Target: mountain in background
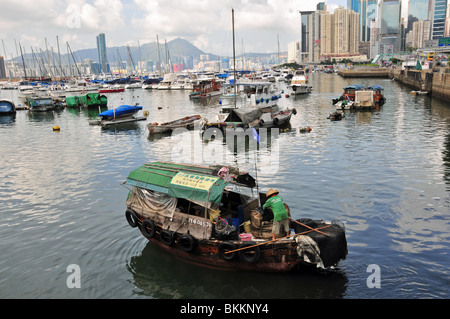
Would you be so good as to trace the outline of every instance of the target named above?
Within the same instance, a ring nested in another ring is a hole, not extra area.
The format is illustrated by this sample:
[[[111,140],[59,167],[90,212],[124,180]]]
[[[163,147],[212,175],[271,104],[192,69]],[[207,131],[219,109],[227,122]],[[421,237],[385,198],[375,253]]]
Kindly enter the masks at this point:
[[[187,58],[199,59],[201,55],[209,54],[209,60],[216,60],[221,57],[210,53],[206,53],[195,46],[185,39],[177,38],[166,43],[160,41],[158,53],[158,42],[153,42],[144,44],[139,47],[133,46],[107,47],[107,58],[110,65],[116,65],[118,61],[129,61],[129,51],[135,65],[139,60],[144,61],[152,60],[155,63],[160,60],[164,64],[169,56],[171,63],[178,63]],[[75,50],[73,54],[77,62],[82,62],[86,59],[90,59],[95,62],[99,62],[99,60],[97,48]],[[272,55],[265,53],[246,53],[245,57],[266,57]],[[34,59],[32,54],[28,53],[23,56],[27,64]],[[68,54],[61,53],[61,60],[63,64],[67,64],[68,58]],[[22,62],[21,56],[12,59],[20,63]],[[54,52],[55,58],[50,60],[58,61],[57,54],[58,53]],[[47,54],[44,50],[44,59],[47,60]],[[70,57],[71,64],[73,62],[72,56]],[[38,59],[41,59],[39,54]]]
[[[197,58],[206,53],[196,47],[186,40],[178,38],[166,43],[159,43],[159,53],[158,50],[158,45],[157,41],[141,45],[140,48],[135,46],[131,47],[124,46],[107,48],[107,59],[110,64],[114,64],[118,61],[128,61],[130,56],[129,51],[135,64],[138,60],[145,61],[151,60],[155,62],[160,60],[164,63],[168,56],[174,64],[184,57],[190,57]],[[97,48],[74,51],[74,55],[78,61],[86,59],[91,59],[95,62],[99,62],[98,53]],[[209,53],[211,59],[218,57]]]

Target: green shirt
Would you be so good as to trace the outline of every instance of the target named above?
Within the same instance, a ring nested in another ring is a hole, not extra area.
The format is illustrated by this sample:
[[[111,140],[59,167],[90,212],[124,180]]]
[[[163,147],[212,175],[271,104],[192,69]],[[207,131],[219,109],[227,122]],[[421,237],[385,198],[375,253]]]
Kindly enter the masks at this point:
[[[275,195],[277,196],[272,197],[267,200],[263,206],[263,210],[269,207],[272,209],[274,216],[274,221],[279,221],[284,219],[289,218],[289,217],[285,208],[283,201],[279,195]]]

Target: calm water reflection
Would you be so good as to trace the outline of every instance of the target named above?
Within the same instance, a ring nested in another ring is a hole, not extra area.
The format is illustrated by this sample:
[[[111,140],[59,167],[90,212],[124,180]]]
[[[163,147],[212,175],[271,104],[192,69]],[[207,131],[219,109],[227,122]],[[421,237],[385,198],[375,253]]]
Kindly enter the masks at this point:
[[[450,108],[443,101],[410,94],[410,90],[388,79],[345,79],[333,74],[310,74],[310,82],[315,90],[310,95],[280,99],[281,106],[294,107],[299,111],[291,120],[292,129],[265,143],[256,154],[247,148],[236,149],[219,140],[202,143],[194,133],[182,135],[193,145],[190,155],[192,160],[205,159],[236,164],[254,174],[254,157],[258,157],[258,178],[263,190],[277,187],[297,218],[303,217],[343,220],[346,226],[349,255],[335,271],[323,273],[308,272],[292,275],[225,272],[195,267],[166,254],[150,244],[126,223],[124,216],[127,189],[121,185],[130,171],[145,162],[183,157],[173,155],[181,137],[148,138],[145,123],[162,122],[192,114],[200,114],[212,119],[219,110],[218,98],[200,103],[189,100],[187,92],[133,90],[108,96],[110,108],[138,102],[150,113],[147,121],[120,127],[104,129],[89,124],[89,120],[97,118],[98,110],[67,110],[43,114],[31,114],[20,110],[15,117],[0,119],[0,138],[2,165],[0,172],[0,250],[0,298],[274,298],[273,289],[282,298],[449,298],[449,274],[450,134]],[[347,113],[343,121],[333,122],[326,118],[332,112],[331,99],[338,96],[344,86],[351,83],[383,85],[387,103],[377,112]],[[68,289],[66,267],[75,263],[81,267],[81,289]],[[381,268],[381,289],[368,288],[366,282],[369,274],[366,267],[375,263]],[[15,91],[0,91],[1,96],[19,101]],[[312,128],[311,133],[300,133],[298,129],[307,126]],[[62,127],[58,134],[51,129],[55,125]]]

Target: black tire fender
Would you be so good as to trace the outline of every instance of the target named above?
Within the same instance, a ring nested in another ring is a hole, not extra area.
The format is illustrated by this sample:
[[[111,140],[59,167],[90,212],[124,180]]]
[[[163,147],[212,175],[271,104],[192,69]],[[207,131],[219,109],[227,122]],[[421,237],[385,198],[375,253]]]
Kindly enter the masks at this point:
[[[254,247],[241,250],[238,253],[241,260],[248,263],[253,263],[251,264],[258,262],[260,258],[261,251],[259,246]],[[238,248],[243,248],[256,245],[257,244],[253,241],[246,241]]]
[[[137,219],[134,211],[130,209],[127,209],[125,213],[125,218],[126,216],[127,221],[132,228],[136,228],[138,225]]]
[[[164,244],[168,246],[172,246],[174,243],[174,235],[172,231],[166,230],[162,230],[160,233],[159,238],[160,236],[160,241]]]
[[[154,238],[156,234],[156,227],[155,222],[149,219],[145,219],[141,226],[141,230],[143,234],[146,238]]]
[[[234,259],[237,253],[238,252],[233,252],[228,254],[225,252],[231,251],[236,249],[237,247],[233,242],[227,241],[225,241],[221,243],[218,248],[219,256],[220,254],[221,258],[227,261],[230,261]]]
[[[186,235],[183,235],[179,238],[178,243],[181,249],[182,250],[186,252],[192,252],[194,249],[196,245],[196,241],[194,237],[193,236],[189,234],[184,234]]]

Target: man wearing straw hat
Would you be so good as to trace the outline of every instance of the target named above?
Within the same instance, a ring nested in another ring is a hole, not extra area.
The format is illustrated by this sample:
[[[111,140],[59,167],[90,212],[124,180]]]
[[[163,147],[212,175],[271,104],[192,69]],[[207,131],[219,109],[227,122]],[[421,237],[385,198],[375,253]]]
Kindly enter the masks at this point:
[[[271,208],[274,216],[273,222],[272,237],[274,241],[276,234],[283,234],[281,227],[282,228],[288,237],[290,233],[290,228],[289,226],[290,222],[289,217],[282,199],[279,195],[279,191],[275,189],[269,189],[266,195],[266,201],[262,209]]]

